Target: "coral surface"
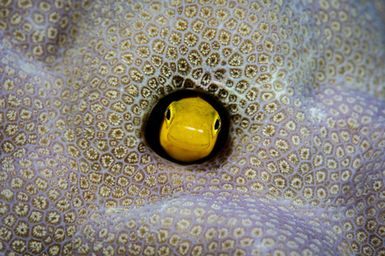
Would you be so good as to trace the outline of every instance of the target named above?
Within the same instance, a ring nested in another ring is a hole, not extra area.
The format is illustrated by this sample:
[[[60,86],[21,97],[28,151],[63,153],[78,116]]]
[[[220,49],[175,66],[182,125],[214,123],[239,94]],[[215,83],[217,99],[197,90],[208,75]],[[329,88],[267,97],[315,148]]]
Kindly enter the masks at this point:
[[[0,0],[0,255],[385,255],[385,5],[383,1],[325,0],[202,0],[140,1]],[[180,88],[205,90],[219,100],[229,112],[231,120],[228,146],[212,160],[196,165],[179,165],[157,155],[145,142],[143,130],[150,111],[160,98]]]

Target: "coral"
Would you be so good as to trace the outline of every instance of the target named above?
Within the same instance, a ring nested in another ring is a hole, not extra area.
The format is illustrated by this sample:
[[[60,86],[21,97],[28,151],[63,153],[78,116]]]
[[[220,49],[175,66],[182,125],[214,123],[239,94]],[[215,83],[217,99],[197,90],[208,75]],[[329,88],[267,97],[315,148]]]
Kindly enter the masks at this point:
[[[380,1],[318,0],[272,0],[250,1],[242,0],[130,1],[2,0],[0,4],[0,254],[11,255],[334,255],[384,255],[385,220],[384,216],[385,178],[385,45],[384,5]],[[146,145],[143,130],[150,111],[160,98],[180,88],[204,90],[220,101],[228,110],[231,119],[229,146],[212,160],[197,165],[179,165],[160,157]]]

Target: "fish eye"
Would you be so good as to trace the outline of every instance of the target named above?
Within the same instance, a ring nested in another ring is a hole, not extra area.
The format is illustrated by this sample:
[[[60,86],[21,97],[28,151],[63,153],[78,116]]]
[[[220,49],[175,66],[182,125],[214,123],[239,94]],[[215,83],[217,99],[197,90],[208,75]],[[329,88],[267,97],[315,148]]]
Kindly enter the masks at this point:
[[[221,123],[220,118],[218,117],[215,122],[214,126],[214,130],[217,131],[220,129]]]
[[[171,119],[171,112],[170,107],[168,107],[165,114],[166,119],[169,120]]]

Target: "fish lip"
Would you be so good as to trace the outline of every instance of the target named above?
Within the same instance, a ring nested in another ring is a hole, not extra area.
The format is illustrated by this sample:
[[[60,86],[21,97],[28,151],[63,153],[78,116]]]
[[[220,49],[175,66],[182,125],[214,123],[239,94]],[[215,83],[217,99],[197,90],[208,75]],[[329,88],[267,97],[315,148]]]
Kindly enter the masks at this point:
[[[182,142],[177,138],[173,137],[175,136],[170,135],[169,137],[171,142],[175,145],[174,146],[180,149],[182,149],[187,151],[194,152],[201,150],[207,149],[210,145],[209,141],[208,143],[201,144],[203,143],[186,142]]]
[[[203,150],[207,149],[210,145],[210,141],[209,134],[204,131],[208,129],[203,127],[198,128],[184,124],[182,125],[175,125],[170,128],[168,135],[169,140],[174,146],[179,148],[190,152],[194,152]],[[186,131],[186,130],[190,131],[182,136],[180,136],[180,131]],[[192,139],[194,138],[199,138],[196,140]]]

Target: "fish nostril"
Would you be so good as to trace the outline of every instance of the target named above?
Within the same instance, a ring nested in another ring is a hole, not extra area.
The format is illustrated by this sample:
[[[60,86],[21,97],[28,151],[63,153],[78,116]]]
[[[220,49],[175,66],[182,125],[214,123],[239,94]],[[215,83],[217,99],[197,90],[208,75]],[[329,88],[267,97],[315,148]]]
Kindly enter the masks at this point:
[[[148,117],[144,130],[144,136],[148,146],[159,155],[164,158],[177,163],[184,164],[202,163],[213,158],[224,148],[227,143],[229,128],[229,118],[226,108],[215,98],[209,93],[197,90],[187,89],[180,89],[165,96],[158,101],[152,109]],[[179,133],[168,137],[173,139],[162,142],[162,124],[167,123],[166,127],[173,126],[175,122],[180,122],[170,130]],[[195,133],[199,137],[195,137],[191,131],[195,127],[190,127],[191,122],[196,124],[197,129],[203,134]],[[196,120],[191,121],[192,116],[186,114],[186,111],[196,111]],[[182,126],[182,121],[186,121],[189,125]],[[185,112],[178,116],[178,109]],[[207,147],[198,147],[197,145],[207,145]],[[201,125],[208,119],[207,125]],[[180,142],[174,140],[174,138],[180,139]],[[186,136],[182,136],[184,132]],[[175,80],[180,83],[178,79]],[[178,102],[181,104],[174,104]],[[213,114],[216,113],[217,117]],[[200,135],[205,134],[205,136]]]

